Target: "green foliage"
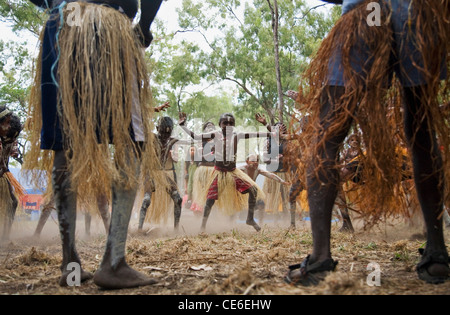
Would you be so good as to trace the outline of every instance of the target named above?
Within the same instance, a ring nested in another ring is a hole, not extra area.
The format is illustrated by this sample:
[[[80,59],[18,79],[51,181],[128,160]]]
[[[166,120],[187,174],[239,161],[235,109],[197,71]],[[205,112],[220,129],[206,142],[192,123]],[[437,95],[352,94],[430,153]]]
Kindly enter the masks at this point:
[[[256,125],[253,119],[255,112],[265,112],[274,120],[278,101],[275,71],[274,49],[271,14],[267,0],[184,0],[178,14],[179,29],[172,32],[158,18],[151,27],[155,38],[147,53],[148,67],[151,73],[151,84],[156,107],[166,101],[170,101],[172,107],[165,113],[177,120],[179,110],[187,112],[189,117],[204,120],[217,120],[219,115],[225,112],[233,112],[238,120],[237,124]],[[340,15],[340,8],[336,6],[327,14],[308,8],[304,1],[278,0],[280,18],[279,25],[280,63],[283,90],[296,90],[301,79],[300,75],[319,46],[322,39]],[[32,55],[26,48],[26,43],[0,43],[0,102],[25,112],[31,79]],[[11,25],[16,34],[28,34],[36,37],[44,24],[46,17],[45,12],[37,9],[29,0],[0,0],[0,21]],[[294,104],[293,100],[285,100],[285,113],[291,112]],[[180,40],[180,34],[188,34],[188,39]],[[193,42],[192,37],[201,39]]]
[[[0,22],[7,22],[11,24],[13,31],[17,32],[19,31],[26,30],[37,36],[38,36],[43,25],[43,21],[45,20],[45,15],[43,11],[37,9],[37,7],[28,0],[0,0]]]
[[[12,109],[20,115],[18,116],[24,116],[27,108],[27,103],[30,87],[31,73],[32,65],[30,61],[32,60],[29,52],[26,48],[24,43],[20,43],[11,41],[8,42],[0,41],[0,104]]]
[[[190,0],[183,2],[183,8],[180,12],[178,24],[185,29],[194,30],[202,34],[217,34],[214,38],[207,42],[209,53],[198,54],[198,60],[204,72],[204,76],[219,82],[230,81],[238,88],[236,113],[240,116],[251,116],[262,110],[268,113],[269,117],[274,118],[276,106],[278,101],[275,71],[274,50],[271,13],[266,0],[254,0],[252,4],[248,2],[216,0],[196,1]],[[303,1],[278,0],[280,16],[279,36],[280,40],[280,64],[282,76],[282,85],[284,90],[297,89],[300,78],[301,71],[305,69],[310,57],[317,49],[322,39],[334,23],[334,15],[326,16],[322,13],[308,10]],[[289,102],[286,111],[290,113],[293,102]]]

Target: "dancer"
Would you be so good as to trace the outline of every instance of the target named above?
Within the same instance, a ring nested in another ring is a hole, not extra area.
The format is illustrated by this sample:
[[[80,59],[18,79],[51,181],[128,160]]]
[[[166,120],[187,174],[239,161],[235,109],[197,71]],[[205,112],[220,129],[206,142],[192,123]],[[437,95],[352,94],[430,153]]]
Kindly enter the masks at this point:
[[[138,10],[139,0],[117,0],[73,1],[31,0],[34,4],[49,10],[50,16],[43,31],[43,41],[30,101],[32,119],[29,126],[31,148],[27,166],[29,170],[45,167],[51,174],[63,249],[62,274],[58,283],[62,286],[69,285],[67,277],[71,274],[70,264],[76,263],[79,267],[81,282],[94,278],[94,284],[107,289],[127,288],[153,284],[157,281],[133,269],[126,263],[125,250],[128,228],[140,173],[165,186],[165,180],[154,171],[159,165],[151,131],[153,110],[148,107],[150,92],[147,70],[142,48],[148,47],[152,39],[150,26],[163,0],[140,1],[140,19],[134,28],[132,22]],[[100,195],[109,195],[112,188],[112,206],[111,221],[104,256],[99,268],[93,275],[83,269],[75,245],[76,202],[78,197],[88,201]],[[75,28],[69,21],[78,23]],[[73,5],[77,6],[79,10],[73,10]]]
[[[267,170],[274,173],[285,181],[290,182],[291,180],[291,170],[287,169],[293,166],[286,167],[284,158],[288,150],[288,142],[295,139],[294,134],[288,134],[287,128],[285,124],[279,122],[272,126],[267,122],[266,118],[263,114],[257,113],[254,118],[268,129],[268,131],[277,130],[279,136],[278,138],[270,137],[267,140],[267,146],[264,155],[264,160]],[[281,203],[283,213],[286,213],[288,208],[288,204],[290,200],[290,188],[280,184],[275,181],[265,181],[263,188],[263,190],[266,196],[266,209],[277,212]],[[296,211],[291,207],[290,211],[291,221],[290,227],[295,227],[295,215]]]
[[[450,169],[448,159],[443,160],[436,141],[436,132],[448,158],[449,142],[449,127],[438,104],[438,95],[447,66],[445,62],[449,43],[449,12],[450,4],[448,0],[349,1],[343,0],[343,15],[323,43],[305,76],[309,80],[308,85],[320,88],[305,95],[305,103],[309,104],[313,119],[309,125],[307,138],[313,145],[305,160],[307,164],[307,183],[313,239],[313,251],[301,264],[292,266],[286,277],[287,282],[304,285],[313,285],[319,283],[327,273],[334,270],[337,264],[331,257],[330,239],[332,210],[340,182],[337,161],[338,151],[354,120],[361,128],[366,149],[363,172],[371,172],[378,176],[364,176],[364,187],[365,198],[374,197],[374,207],[387,211],[385,205],[390,202],[396,187],[402,184],[401,168],[392,165],[396,155],[393,131],[387,123],[387,109],[381,101],[387,94],[387,79],[394,69],[400,82],[403,105],[404,128],[409,151],[412,157],[415,185],[427,228],[427,243],[417,270],[419,278],[430,283],[441,283],[449,278],[449,259],[444,240],[442,219],[445,179],[444,173]],[[380,26],[373,27],[369,22],[367,7],[369,3],[379,4]]]
[[[286,186],[290,186],[290,183],[286,181],[274,173],[269,172],[265,170],[260,167],[260,159],[258,155],[254,154],[251,154],[247,156],[245,165],[238,168],[241,170],[251,178],[255,183],[258,176],[261,175],[267,178],[266,180],[276,181],[282,185]],[[254,200],[255,196],[253,194],[249,194],[249,198],[248,203],[249,203],[249,207],[254,204],[256,208],[259,208],[258,203],[259,202],[261,206],[261,211],[264,212],[265,205],[263,200]],[[261,219],[262,219],[262,214],[260,215]]]
[[[1,106],[0,109],[0,171],[0,193],[1,197],[0,202],[0,221],[2,223],[2,233],[1,240],[5,241],[9,240],[12,224],[13,224],[18,204],[18,198],[25,193],[24,189],[13,176],[8,169],[10,157],[17,154],[17,139],[22,129],[19,117],[5,107]]]
[[[252,195],[251,200],[256,200],[258,197],[263,199],[264,194],[250,177],[240,170],[236,168],[236,164],[238,143],[240,140],[258,137],[268,137],[272,133],[243,133],[235,131],[235,119],[233,115],[229,113],[224,113],[219,120],[219,125],[220,129],[215,131],[198,135],[194,134],[194,138],[199,140],[210,139],[214,139],[214,170],[206,180],[206,185],[209,189],[201,198],[200,202],[205,204],[204,212],[201,229],[205,230],[207,221],[212,208],[216,202],[219,209],[226,212],[230,216],[244,209],[247,205],[246,199],[243,195],[248,194]],[[255,204],[250,204],[246,224],[250,225],[257,231],[262,230],[254,220],[254,216]],[[186,132],[190,134],[192,133],[183,126],[187,115],[181,114],[179,123]]]
[[[214,169],[215,162],[214,147],[214,138],[201,138],[201,148],[195,151],[193,161],[198,164],[198,165],[194,173],[192,181],[192,200],[190,209],[196,213],[203,211],[205,204],[202,204],[203,197],[207,192],[209,188],[207,185],[207,179],[211,176]],[[180,117],[179,124],[181,128],[191,136],[191,138],[195,139],[196,135],[185,126],[186,120],[186,113],[180,113]],[[215,124],[209,121],[202,125],[202,133],[209,133],[215,131]]]
[[[147,180],[145,184],[145,196],[140,211],[139,230],[142,230],[144,221],[147,216],[147,210],[151,207],[147,220],[151,222],[158,222],[165,218],[170,204],[166,197],[170,197],[174,204],[174,228],[178,231],[182,207],[182,198],[178,190],[177,179],[177,175],[175,169],[175,163],[178,159],[174,157],[178,145],[191,145],[193,141],[185,141],[172,137],[172,133],[174,128],[174,121],[169,117],[165,116],[160,118],[157,128],[158,132],[156,136],[157,141],[160,162],[163,168],[163,172],[169,183],[168,189],[161,187],[156,187],[152,182]]]

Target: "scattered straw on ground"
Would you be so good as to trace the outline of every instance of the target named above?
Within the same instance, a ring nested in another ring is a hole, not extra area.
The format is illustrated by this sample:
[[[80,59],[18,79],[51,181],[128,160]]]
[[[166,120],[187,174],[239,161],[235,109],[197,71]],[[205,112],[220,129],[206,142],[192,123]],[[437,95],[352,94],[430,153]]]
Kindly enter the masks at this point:
[[[450,294],[450,281],[440,285],[430,285],[418,280],[415,267],[419,259],[418,248],[424,245],[424,239],[411,238],[413,232],[406,226],[387,227],[370,231],[359,230],[353,235],[338,232],[338,226],[333,226],[332,243],[333,258],[339,261],[337,271],[329,276],[319,286],[311,288],[295,287],[284,283],[283,279],[289,265],[298,263],[311,251],[312,241],[309,225],[305,224],[293,231],[281,226],[266,226],[258,233],[244,225],[215,233],[182,234],[160,233],[163,228],[151,228],[148,233],[138,233],[132,228],[127,245],[127,258],[130,265],[158,280],[158,284],[153,286],[114,291],[99,290],[91,280],[79,287],[60,288],[57,283],[60,275],[61,251],[60,242],[57,236],[45,241],[28,238],[16,239],[0,247],[0,294],[110,294],[133,295],[140,294],[163,295],[183,294],[188,295],[227,295],[232,294],[291,295],[295,294],[312,295],[357,295]],[[85,270],[95,272],[103,255],[105,237],[100,234],[89,238],[79,237],[77,245]],[[372,269],[366,269],[370,262],[378,264],[380,272],[380,286],[369,286],[366,280],[371,278]],[[450,229],[445,230],[448,245]]]

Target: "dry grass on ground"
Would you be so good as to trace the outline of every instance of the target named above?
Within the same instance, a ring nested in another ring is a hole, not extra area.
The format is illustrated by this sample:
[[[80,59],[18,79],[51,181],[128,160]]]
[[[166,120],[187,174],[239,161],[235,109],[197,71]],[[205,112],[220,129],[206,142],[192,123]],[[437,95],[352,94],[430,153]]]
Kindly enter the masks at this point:
[[[211,228],[204,233],[186,233],[187,224],[198,229],[199,221],[194,218],[192,222],[184,221],[183,233],[175,236],[168,227],[151,228],[147,233],[137,233],[135,227],[131,226],[127,246],[127,257],[129,265],[159,280],[158,284],[147,287],[114,291],[99,290],[91,280],[79,287],[60,288],[57,284],[60,273],[61,253],[60,242],[57,233],[37,240],[29,236],[18,237],[0,247],[0,294],[26,294],[67,295],[76,294],[109,295],[113,294],[130,295],[142,294],[161,295],[223,295],[236,294],[289,295],[297,294],[314,295],[344,294],[397,295],[412,294],[417,295],[450,294],[450,281],[440,285],[425,284],[417,278],[415,267],[419,259],[418,248],[424,245],[424,239],[413,237],[414,231],[402,223],[395,226],[384,225],[371,231],[359,230],[353,235],[338,232],[338,225],[333,225],[332,246],[333,258],[339,261],[338,269],[321,284],[313,288],[299,288],[284,283],[283,278],[289,265],[299,263],[311,250],[312,241],[309,224],[305,222],[294,231],[286,228],[286,223],[267,225],[258,234],[249,227],[241,224],[215,231]],[[89,238],[80,236],[77,245],[85,269],[95,273],[103,254],[105,238],[101,233]],[[371,271],[366,269],[370,262],[379,264],[381,271],[381,287],[369,286],[366,281]],[[444,231],[449,245],[450,230]],[[97,225],[98,231],[102,232],[101,225]]]

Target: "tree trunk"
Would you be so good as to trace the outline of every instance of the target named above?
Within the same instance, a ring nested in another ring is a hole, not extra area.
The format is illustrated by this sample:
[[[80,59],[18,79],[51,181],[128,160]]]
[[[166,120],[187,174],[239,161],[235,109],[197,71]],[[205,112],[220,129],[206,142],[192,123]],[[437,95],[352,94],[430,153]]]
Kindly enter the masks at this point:
[[[271,0],[267,0],[271,11],[272,17],[273,41],[274,39],[274,53],[276,73],[277,84],[278,96],[278,111],[279,121],[283,123],[283,113],[284,105],[283,92],[281,80],[281,74],[279,60],[279,48],[278,33],[279,15],[277,1],[278,0],[274,0],[274,4],[273,7],[270,1]]]

